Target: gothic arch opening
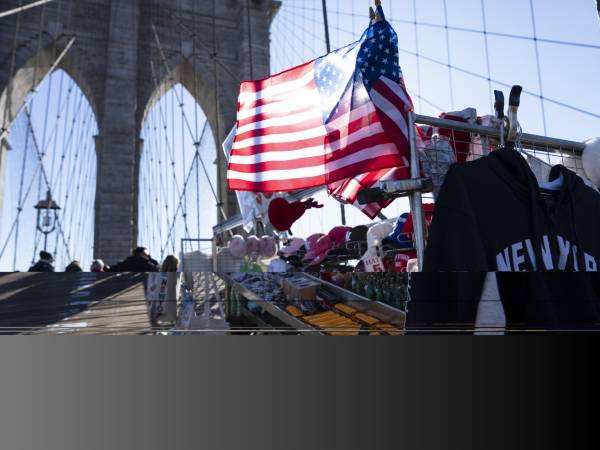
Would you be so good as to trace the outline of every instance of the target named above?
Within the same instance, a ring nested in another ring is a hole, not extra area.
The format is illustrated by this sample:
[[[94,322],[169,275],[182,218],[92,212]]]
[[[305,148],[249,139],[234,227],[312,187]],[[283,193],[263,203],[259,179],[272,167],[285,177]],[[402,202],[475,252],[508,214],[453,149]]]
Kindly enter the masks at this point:
[[[184,84],[185,77],[175,84],[173,77],[154,93],[145,111],[141,134],[143,142],[138,173],[138,244],[147,247],[154,258],[163,260],[166,255],[196,250],[210,253],[211,243],[196,239],[211,239],[212,228],[217,222],[216,198],[217,188],[216,146],[210,121],[198,100]]]
[[[97,162],[94,139],[98,132],[95,110],[81,84],[70,75],[74,70],[58,69],[40,82],[28,64],[17,70],[12,84],[16,88],[6,87],[4,97],[12,115],[8,136],[0,157],[0,197],[3,201],[0,214],[0,271],[27,270],[40,251],[45,249],[54,255],[56,270],[63,270],[72,260],[78,260],[86,270],[93,256],[94,212]],[[55,217],[52,211],[41,210],[39,216],[34,206],[49,194],[60,208]],[[33,93],[27,83],[36,87]],[[37,59],[46,60],[44,53]]]

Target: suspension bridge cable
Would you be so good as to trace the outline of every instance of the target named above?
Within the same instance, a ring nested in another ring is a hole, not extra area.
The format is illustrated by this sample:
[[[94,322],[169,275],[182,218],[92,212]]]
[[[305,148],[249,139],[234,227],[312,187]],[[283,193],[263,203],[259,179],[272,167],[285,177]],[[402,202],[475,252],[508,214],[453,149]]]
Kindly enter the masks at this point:
[[[544,96],[544,100],[559,106],[596,118],[600,118],[600,115],[590,111],[553,99]],[[488,77],[452,64],[450,64],[451,69],[486,81]],[[443,61],[420,54],[419,53],[419,58],[426,60],[435,64],[447,67],[448,63]],[[417,56],[417,53],[402,47],[399,47],[399,51],[413,56]],[[512,87],[512,85],[496,80],[492,78],[491,81],[504,87]],[[541,94],[527,90],[523,90],[526,94],[539,98]],[[414,24],[414,21],[399,21],[405,23]],[[339,30],[350,34],[351,32],[347,30]],[[398,20],[390,19],[392,21],[396,21]]]
[[[493,36],[521,40],[527,40],[559,45],[566,46],[572,46],[600,50],[600,45],[573,41],[537,37],[537,40],[532,36],[498,32],[487,30],[487,36]],[[473,28],[456,26],[448,26],[448,30],[468,33],[483,34],[483,30]],[[418,26],[441,29],[445,29],[445,25],[428,22],[418,21]],[[394,18],[390,16],[389,22],[405,23],[410,25],[415,24],[413,20]],[[334,12],[351,17],[365,17],[361,14],[351,13],[342,11],[334,11]],[[305,8],[289,5],[290,8],[304,9],[308,11],[319,10],[316,8]],[[347,30],[339,30],[349,34],[351,32]]]
[[[485,5],[485,0],[480,0],[481,8],[482,25],[483,29],[484,47],[484,52],[486,64],[487,77],[488,87],[488,92],[490,107],[490,111],[493,111],[494,103],[492,93],[492,89],[491,68],[489,52],[489,45],[487,29],[487,23]]]
[[[160,133],[162,133],[163,129],[158,127],[156,117],[158,113],[155,107],[155,111],[150,112],[154,130],[154,146],[158,159],[158,165],[159,179],[162,195],[162,200],[164,200],[165,216],[165,220],[168,226],[169,209],[168,204],[168,193],[165,180],[163,178],[163,158],[162,153],[167,149],[164,147],[160,148],[159,143],[161,139]],[[162,229],[163,221],[160,214],[155,215],[160,219],[159,222],[160,227],[159,234],[162,235]],[[162,247],[161,248],[161,259],[163,258]]]
[[[544,96],[545,101],[592,117],[600,119],[600,115],[565,103]],[[464,73],[483,80],[487,80],[486,76],[468,70],[457,66],[452,66],[453,70]],[[446,66],[445,62],[429,57],[422,55],[419,56],[423,59],[439,65]],[[498,80],[492,79],[492,82],[507,88],[513,87],[512,85]],[[540,94],[524,89],[523,92],[529,95],[540,98]],[[399,50],[404,53],[416,56],[414,52],[400,47]]]
[[[212,0],[212,47],[213,69],[213,84],[215,104],[214,117],[216,132],[216,138],[217,142],[221,142],[220,111],[219,66],[217,58],[218,52],[216,22],[217,11],[216,8],[216,0]],[[222,221],[228,218],[223,206],[223,187],[221,184],[221,178],[220,174],[222,166],[222,152],[217,148],[216,155],[218,179],[217,198],[217,205],[221,214]],[[207,176],[207,180],[213,189],[209,178]]]
[[[448,78],[450,101],[450,106],[453,111],[454,109],[454,97],[453,88],[452,67],[450,39],[448,25],[448,15],[447,0],[444,0],[444,23],[446,39],[446,50],[448,66]]]
[[[172,73],[171,69],[166,58],[162,45],[155,26],[153,25],[154,36],[158,46],[159,52],[167,73]],[[219,134],[219,127],[220,119],[219,121],[218,88],[218,79],[216,71],[214,80],[215,84],[216,117],[217,139],[220,139]],[[218,207],[224,219],[227,220],[227,215],[223,207],[222,201],[219,197],[219,194],[215,192],[212,182],[207,173],[207,180],[212,190],[216,197]],[[182,108],[182,116],[190,133],[193,138],[193,133],[186,114]],[[217,164],[220,168],[221,152],[217,151]],[[177,91],[173,90],[173,91],[177,97]],[[171,81],[174,81],[173,77],[171,75]],[[201,160],[202,164],[204,168],[204,162]],[[180,99],[177,100],[181,103]]]
[[[532,0],[529,0],[530,5],[531,19],[533,34],[535,53],[536,58],[537,74],[540,95],[539,93],[540,104],[541,106],[544,135],[547,135],[547,127],[543,85],[539,51],[539,46],[537,36],[537,30],[535,14],[533,2]]]
[[[416,60],[417,86],[417,90],[419,93],[422,92],[421,85],[421,73],[419,51],[418,27],[417,22],[417,5],[416,0],[413,0],[414,25],[414,32],[415,44],[416,54],[415,52]],[[422,110],[422,102],[419,96],[419,110]]]
[[[40,167],[40,171],[41,175],[40,180],[40,186],[42,178],[47,188],[50,189],[49,179],[45,170],[43,163],[43,155],[40,150],[33,127],[32,121],[31,114],[27,105],[23,108],[27,118],[28,124],[31,130],[32,141],[37,153],[38,159],[38,164]],[[59,231],[63,237],[63,242],[65,242],[62,227],[59,221],[59,225],[58,227]],[[68,256],[70,251],[66,248]]]
[[[73,208],[70,208],[70,204],[73,203],[78,207],[74,208],[78,214],[89,215],[86,207],[82,207],[83,203],[77,198],[73,201],[69,193],[73,185],[70,175],[76,170],[76,167],[81,167],[81,163],[78,164],[77,160],[82,161],[78,157],[79,148],[83,147],[83,152],[85,153],[91,140],[91,129],[93,121],[91,120],[93,113],[90,108],[87,115],[76,114],[84,117],[72,126],[73,131],[77,126],[78,132],[70,134],[68,142],[63,142],[66,154],[69,154],[73,148],[77,149],[72,161],[72,167],[68,170],[69,178],[65,177],[64,183],[59,174],[59,185],[58,189],[59,193],[59,199],[64,187],[68,182],[69,186],[65,191],[65,196],[63,200],[63,216],[66,218],[68,212],[70,214],[69,227],[68,225],[69,232],[67,240],[70,246],[71,239],[72,225],[74,218]],[[73,135],[79,136],[73,145],[72,137]],[[58,234],[55,241],[55,250],[58,246]],[[80,93],[80,104],[83,98],[83,93]],[[95,191],[90,184],[90,191]],[[81,236],[80,232],[75,236]],[[76,183],[79,185],[80,181]]]
[[[50,174],[51,185],[54,178],[55,172],[55,163],[58,152],[56,150],[56,142],[55,140],[54,150],[52,154],[53,156],[51,169]],[[62,97],[63,84],[64,78],[64,72],[62,72],[60,82],[59,93],[57,101],[57,114],[60,110],[60,101]],[[46,133],[45,135],[45,131],[42,138],[42,144],[44,148],[47,148]],[[48,91],[48,96],[53,88],[49,84]],[[54,77],[50,77],[49,81],[51,82]],[[58,122],[58,117],[57,120]]]
[[[174,220],[171,222],[171,226],[169,228],[169,232],[167,238],[167,242],[173,233],[174,228],[176,221],[177,214],[181,208],[182,206],[182,197],[180,197],[177,208],[173,217]],[[192,170],[190,170],[187,175],[184,185],[188,184],[190,180],[192,172]],[[195,158],[197,163],[198,158],[199,154],[197,153]]]
[[[22,207],[20,206],[23,202],[23,191],[27,158],[28,153],[29,139],[30,132],[29,127],[27,127],[25,137],[25,144],[23,150],[23,155],[22,162],[20,179],[19,184],[19,191],[18,195],[16,224],[15,235],[15,240],[13,260],[13,271],[16,271],[18,242],[19,242],[19,235],[20,215],[22,211]]]
[[[164,134],[165,142],[165,149],[169,157],[171,167],[173,171],[173,175],[175,186],[177,190],[178,196],[180,193],[179,186],[176,175],[174,171],[175,161],[173,157],[174,153],[174,149],[172,148],[167,136],[166,130],[168,129],[168,125],[166,117],[162,107],[162,102],[158,100],[157,104],[159,115],[161,122],[160,124],[162,128],[161,132],[165,133]],[[159,84],[155,72],[153,64],[151,60],[151,72],[153,77],[155,88],[158,92],[162,92],[162,89]]]

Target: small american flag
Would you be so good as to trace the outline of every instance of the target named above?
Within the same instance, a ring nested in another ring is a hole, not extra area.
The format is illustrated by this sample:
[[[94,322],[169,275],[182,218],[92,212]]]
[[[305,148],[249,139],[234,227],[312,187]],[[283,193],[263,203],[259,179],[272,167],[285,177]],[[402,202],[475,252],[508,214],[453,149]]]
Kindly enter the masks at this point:
[[[384,20],[370,26],[357,42],[310,62],[260,81],[249,81],[241,84],[238,102],[237,130],[228,167],[229,189],[260,192],[297,190],[316,186],[327,185],[384,169],[408,167],[408,142],[407,113],[412,109],[412,102],[405,88],[399,62],[397,35],[389,23]]]

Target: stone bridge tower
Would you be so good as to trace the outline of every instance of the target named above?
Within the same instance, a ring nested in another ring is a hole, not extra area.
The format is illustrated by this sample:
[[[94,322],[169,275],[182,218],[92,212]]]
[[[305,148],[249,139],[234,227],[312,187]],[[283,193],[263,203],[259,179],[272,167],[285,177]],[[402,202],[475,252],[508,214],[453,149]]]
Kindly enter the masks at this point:
[[[127,255],[137,243],[137,199],[139,163],[143,145],[140,133],[145,114],[165,90],[179,81],[187,88],[205,112],[217,143],[222,141],[235,122],[237,93],[240,80],[266,77],[269,72],[269,25],[280,3],[273,0],[56,0],[0,20],[0,128],[7,130],[29,93],[52,68],[58,56],[64,54],[57,67],[65,70],[85,93],[95,113],[99,131],[96,138],[97,176],[95,211],[95,254],[111,263]],[[235,196],[226,191],[225,164],[220,145],[217,149],[219,193],[225,213],[229,216],[238,212]],[[20,6],[22,0],[0,0],[0,11]],[[0,170],[2,165],[3,146],[0,140]],[[67,46],[74,37],[72,47]]]

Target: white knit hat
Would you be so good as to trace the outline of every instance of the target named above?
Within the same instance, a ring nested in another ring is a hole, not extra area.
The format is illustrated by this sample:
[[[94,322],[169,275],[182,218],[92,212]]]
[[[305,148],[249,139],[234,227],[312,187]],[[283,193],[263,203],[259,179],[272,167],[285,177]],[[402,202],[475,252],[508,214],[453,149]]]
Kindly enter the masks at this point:
[[[600,138],[594,138],[585,142],[586,146],[582,154],[582,165],[586,176],[596,186],[600,187]]]

